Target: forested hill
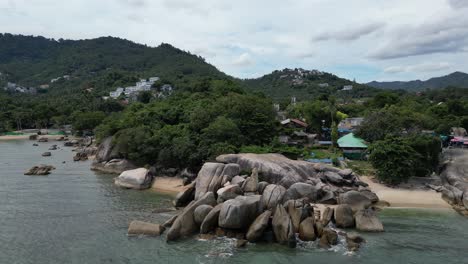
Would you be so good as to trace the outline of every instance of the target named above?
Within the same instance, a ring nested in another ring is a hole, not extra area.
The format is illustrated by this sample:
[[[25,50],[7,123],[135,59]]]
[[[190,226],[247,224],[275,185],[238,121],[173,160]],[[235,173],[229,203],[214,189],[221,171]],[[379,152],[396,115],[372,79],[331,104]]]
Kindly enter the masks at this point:
[[[428,89],[441,89],[449,86],[460,87],[468,87],[468,74],[461,72],[455,72],[445,76],[432,78],[425,81],[417,80],[405,82],[401,81],[387,82],[380,82],[374,81],[367,84],[373,87],[384,89],[401,89],[411,91],[422,91]]]
[[[54,84],[55,88],[80,86],[85,87],[93,86],[99,91],[114,88],[119,85],[130,84],[140,77],[146,78],[152,76],[157,76],[180,86],[202,77],[224,78],[227,76],[200,57],[178,49],[168,44],[162,44],[157,47],[150,47],[119,38],[107,37],[85,40],[56,40],[39,37],[5,34],[0,34],[0,71],[4,81],[6,80],[27,86],[38,86],[44,84],[50,84],[50,80],[69,74],[72,84]]]
[[[244,82],[247,89],[254,91],[261,92],[272,97],[274,100],[279,100],[295,96],[299,100],[303,100],[317,98],[323,95],[327,96],[333,94],[339,97],[343,96],[360,97],[366,97],[374,95],[378,90],[374,88],[341,78],[333,74],[316,70],[291,69],[278,70],[257,79],[246,79]],[[344,86],[348,86],[352,85],[352,90],[343,91]]]

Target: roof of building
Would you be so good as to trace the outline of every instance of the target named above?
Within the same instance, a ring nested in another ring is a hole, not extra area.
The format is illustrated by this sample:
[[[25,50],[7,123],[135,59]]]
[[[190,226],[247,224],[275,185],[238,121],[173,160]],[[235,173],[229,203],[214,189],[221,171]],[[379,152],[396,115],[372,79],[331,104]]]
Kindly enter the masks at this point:
[[[364,140],[357,137],[355,137],[353,133],[350,133],[338,139],[338,146],[341,148],[365,148],[369,147],[364,143]]]

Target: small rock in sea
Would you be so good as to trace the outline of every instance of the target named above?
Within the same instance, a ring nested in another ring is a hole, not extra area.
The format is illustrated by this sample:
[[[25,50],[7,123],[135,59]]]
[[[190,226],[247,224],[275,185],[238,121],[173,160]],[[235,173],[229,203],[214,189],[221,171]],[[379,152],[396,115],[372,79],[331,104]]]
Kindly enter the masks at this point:
[[[64,164],[67,162],[65,161],[61,162]]]
[[[40,166],[35,166],[30,169],[26,172],[25,171],[24,175],[46,175],[50,174],[50,171],[55,169],[55,167],[47,165],[38,165]]]
[[[162,226],[158,224],[149,223],[135,220],[130,223],[128,230],[128,235],[140,235],[157,236],[161,235],[164,231],[166,229]]]
[[[246,246],[248,242],[248,241],[243,239],[240,239],[236,240],[236,242],[235,247],[237,248],[241,248]]]
[[[199,239],[206,240],[211,240],[215,238],[215,235],[211,234],[199,234]]]
[[[34,143],[33,146],[40,146],[36,143]]]
[[[42,155],[42,156],[47,157],[51,156],[51,152],[44,152]]]

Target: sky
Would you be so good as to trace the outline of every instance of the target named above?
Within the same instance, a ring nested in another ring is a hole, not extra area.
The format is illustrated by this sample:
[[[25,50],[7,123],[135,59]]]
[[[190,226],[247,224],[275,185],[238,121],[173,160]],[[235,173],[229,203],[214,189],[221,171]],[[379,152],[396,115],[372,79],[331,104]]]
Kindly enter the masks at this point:
[[[151,46],[157,46],[163,42],[201,56],[221,70],[233,76],[243,78],[256,78],[278,69],[293,68],[316,69],[333,73],[339,76],[360,82],[424,79],[448,74],[455,71],[468,72],[468,0],[234,0],[0,0],[0,32],[27,35],[41,35],[49,38],[86,39],[107,36],[120,37]]]

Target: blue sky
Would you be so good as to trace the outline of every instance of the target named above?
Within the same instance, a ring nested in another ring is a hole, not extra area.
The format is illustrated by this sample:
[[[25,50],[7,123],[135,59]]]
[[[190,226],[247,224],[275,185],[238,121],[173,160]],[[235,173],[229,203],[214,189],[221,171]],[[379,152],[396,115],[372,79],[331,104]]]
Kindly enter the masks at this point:
[[[330,72],[349,79],[355,78],[358,82],[423,79],[447,74],[456,71],[468,72],[468,1],[462,0],[293,0],[137,0],[0,0],[0,32],[43,36],[55,38],[83,39],[104,36],[116,36],[152,46],[156,46],[164,42],[202,56],[221,70],[236,77],[247,78],[258,77],[277,69],[292,68],[316,69]]]

